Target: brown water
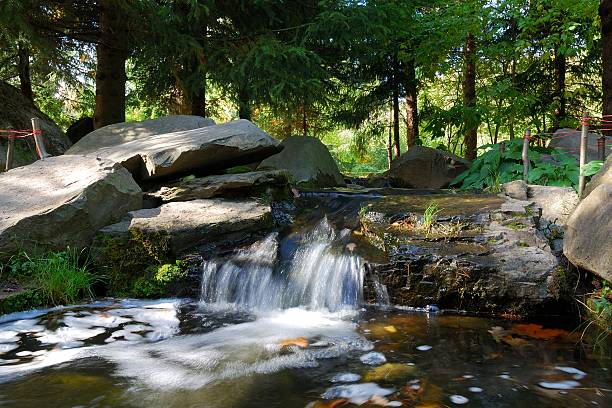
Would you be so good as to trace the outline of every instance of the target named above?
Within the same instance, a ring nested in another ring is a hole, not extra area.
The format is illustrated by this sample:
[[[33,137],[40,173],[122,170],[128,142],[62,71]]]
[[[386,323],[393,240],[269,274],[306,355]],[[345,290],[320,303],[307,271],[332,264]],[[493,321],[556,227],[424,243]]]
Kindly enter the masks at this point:
[[[0,327],[0,359],[0,405],[22,407],[306,407],[355,406],[344,397],[351,396],[355,403],[371,400],[363,406],[406,406],[439,407],[460,405],[490,407],[573,407],[612,406],[611,361],[579,341],[578,336],[565,331],[486,318],[371,308],[357,312],[328,313],[297,308],[252,314],[225,308],[203,306],[193,300],[173,300],[156,301],[111,301],[60,310],[3,316]],[[368,365],[361,361],[362,356],[372,352],[383,353],[386,364]],[[362,379],[348,383],[332,382],[333,377],[343,373],[358,374]],[[357,386],[368,382],[370,390]]]

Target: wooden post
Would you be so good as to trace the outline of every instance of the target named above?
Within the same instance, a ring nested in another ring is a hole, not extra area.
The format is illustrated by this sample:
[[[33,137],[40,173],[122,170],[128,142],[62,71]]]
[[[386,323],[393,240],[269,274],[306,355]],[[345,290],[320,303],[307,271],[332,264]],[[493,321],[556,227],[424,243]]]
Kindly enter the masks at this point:
[[[598,154],[598,158],[601,162],[606,160],[606,137],[607,136],[603,135],[597,140]]]
[[[528,153],[529,149],[530,135],[531,137],[530,129],[526,129],[525,131],[524,138],[522,154],[523,168],[523,178],[526,183],[528,180],[529,164],[529,160]]]
[[[46,151],[44,144],[40,122],[40,119],[36,118],[32,118],[31,120],[37,152],[41,160],[43,160],[50,156]]]
[[[505,153],[506,149],[505,141],[501,141],[499,145],[499,151],[502,156]]]
[[[5,167],[5,171],[9,171],[13,166],[14,146],[14,142],[15,138],[13,133],[9,133],[8,137],[7,150],[7,154]]]
[[[580,197],[583,194],[586,182],[586,177],[583,175],[584,167],[586,163],[587,155],[588,139],[589,123],[589,119],[588,112],[584,112],[582,122],[582,127],[580,149],[580,157],[579,162],[580,170],[579,183],[579,187],[578,192]]]

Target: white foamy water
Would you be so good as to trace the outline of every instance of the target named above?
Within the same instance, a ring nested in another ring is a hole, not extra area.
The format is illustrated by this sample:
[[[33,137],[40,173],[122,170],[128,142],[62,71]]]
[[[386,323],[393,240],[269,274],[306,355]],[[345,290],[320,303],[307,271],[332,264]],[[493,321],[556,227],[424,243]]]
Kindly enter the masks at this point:
[[[363,295],[363,263],[361,258],[348,249],[342,242],[351,231],[345,230],[337,233],[324,218],[310,233],[305,236],[288,265],[278,265],[278,237],[275,233],[245,250],[241,250],[229,259],[221,263],[214,261],[206,262],[203,267],[202,279],[201,300],[207,304],[232,305],[248,309],[267,310],[301,306],[314,310],[327,309],[333,311],[355,308],[361,304]]]
[[[324,218],[314,229],[304,236],[290,259],[279,260],[279,239],[277,234],[272,234],[248,248],[237,251],[227,259],[207,261],[203,266],[200,312],[215,325],[216,313],[248,310],[255,320],[225,325],[204,333],[180,334],[180,300],[102,302],[65,310],[61,308],[18,315],[1,326],[0,352],[4,351],[11,362],[0,363],[0,381],[41,369],[80,359],[101,358],[113,364],[115,376],[128,378],[138,386],[161,390],[199,389],[215,381],[275,372],[285,369],[316,367],[321,359],[335,358],[354,351],[360,354],[373,349],[373,344],[358,334],[351,319],[362,302],[363,272],[362,261],[346,243],[351,231],[336,232]],[[24,350],[18,341],[21,335],[36,339],[41,350]],[[47,326],[47,313],[52,311],[54,323]]]

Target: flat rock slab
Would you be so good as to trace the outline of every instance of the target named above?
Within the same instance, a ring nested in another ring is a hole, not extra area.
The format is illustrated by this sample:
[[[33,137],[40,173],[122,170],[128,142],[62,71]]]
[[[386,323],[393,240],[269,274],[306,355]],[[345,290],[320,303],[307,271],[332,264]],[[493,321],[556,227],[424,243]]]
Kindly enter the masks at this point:
[[[279,152],[282,148],[279,142],[247,120],[239,120],[220,125],[151,136],[96,150],[94,154],[99,157],[122,163],[137,179],[142,181],[187,174],[191,172],[209,173],[238,165],[252,163]]]
[[[156,253],[148,255],[155,258],[177,257],[186,250],[208,244],[215,244],[224,240],[233,239],[237,234],[243,236],[265,230],[273,224],[270,206],[255,200],[236,201],[220,199],[209,199],[169,203],[153,209],[145,209],[128,213],[121,222],[100,229],[94,247],[98,258],[103,260],[105,257],[118,255],[105,253],[110,246],[123,251],[129,256],[156,248]]]
[[[108,125],[89,133],[83,137],[68,150],[65,154],[89,154],[96,153],[99,149],[116,145],[157,135],[200,128],[215,125],[214,120],[198,116],[184,115],[173,115],[154,119],[137,122],[127,122]]]
[[[255,194],[263,193],[269,190],[286,190],[288,187],[288,177],[286,173],[282,171],[259,171],[237,174],[232,174],[216,175],[193,179],[162,187],[155,191],[147,193],[148,198],[164,203],[179,201],[188,201],[198,199],[204,199],[219,196],[225,196]]]
[[[549,145],[550,148],[558,150],[571,155],[575,157],[577,161],[579,160],[581,139],[581,131],[567,128],[557,129]],[[597,134],[589,133],[587,141],[587,161],[599,160],[597,143],[597,139],[601,136]],[[610,154],[611,148],[609,144],[606,144],[606,157]],[[606,140],[609,142],[612,138],[606,136]]]
[[[67,246],[81,248],[88,245],[98,229],[120,219],[129,211],[142,208],[142,191],[130,174],[120,164],[98,158],[74,155],[75,156],[57,156],[0,174],[0,252],[9,253],[21,249],[26,251],[38,247],[49,247],[61,249]]]

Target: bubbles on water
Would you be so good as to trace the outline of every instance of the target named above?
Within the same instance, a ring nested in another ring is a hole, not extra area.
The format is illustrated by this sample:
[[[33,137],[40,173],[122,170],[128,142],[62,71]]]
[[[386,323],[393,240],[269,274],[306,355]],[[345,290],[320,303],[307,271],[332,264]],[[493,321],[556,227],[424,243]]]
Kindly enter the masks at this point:
[[[467,404],[469,401],[469,399],[463,396],[459,395],[452,395],[448,398],[450,399],[452,403],[459,405]]]
[[[468,390],[473,393],[480,393],[484,390],[482,388],[478,387],[469,387]]]
[[[379,365],[387,362],[387,360],[383,353],[377,352],[370,352],[360,357],[360,361],[365,364],[370,365]]]
[[[341,373],[333,376],[330,380],[332,383],[341,382],[354,382],[358,381],[362,378],[361,375],[350,373]]]
[[[580,386],[580,383],[576,381],[570,380],[565,380],[567,381],[548,382],[546,381],[538,382],[538,385],[543,388],[549,389],[562,390],[567,390],[575,388]]]
[[[587,374],[584,372],[578,369],[573,367],[563,366],[556,366],[555,369],[569,374],[573,374],[573,378],[577,380],[583,379]]]
[[[421,345],[415,348],[418,350],[421,351],[428,351],[432,349],[432,346],[426,345]]]

